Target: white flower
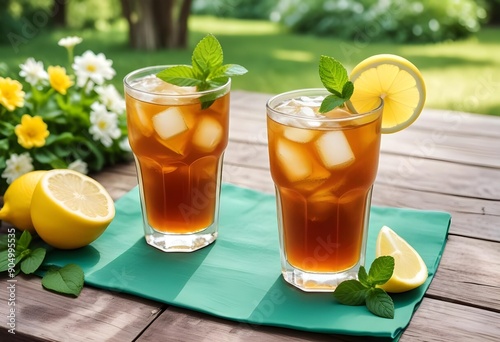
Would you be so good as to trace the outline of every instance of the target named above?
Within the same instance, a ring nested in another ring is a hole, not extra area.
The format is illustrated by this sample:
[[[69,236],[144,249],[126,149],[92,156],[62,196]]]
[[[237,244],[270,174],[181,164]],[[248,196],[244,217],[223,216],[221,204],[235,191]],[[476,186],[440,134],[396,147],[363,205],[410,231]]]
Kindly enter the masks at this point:
[[[69,49],[82,42],[82,38],[75,36],[69,36],[59,40],[58,45]]]
[[[20,155],[16,154],[12,154],[6,162],[6,167],[1,176],[6,179],[7,184],[9,184],[17,178],[26,173],[34,170],[33,161],[30,155],[27,152]]]
[[[83,174],[87,174],[88,172],[88,167],[87,163],[81,160],[82,159],[77,159],[68,165],[68,169],[70,169],[79,172]]]
[[[21,69],[19,75],[25,79],[29,83],[33,86],[43,81],[48,80],[48,74],[44,69],[43,62],[34,60],[36,59],[29,57],[24,64],[18,65]]]
[[[100,100],[107,108],[109,110],[118,114],[125,112],[125,102],[115,87],[111,84],[108,85],[95,87],[96,93],[100,96]]]
[[[100,141],[105,147],[109,147],[113,144],[113,139],[117,139],[121,136],[121,132],[117,125],[117,114],[107,111],[106,107],[102,104],[98,102],[94,102],[91,106],[90,120],[91,124],[89,131],[92,135],[95,141]]]
[[[88,50],[81,56],[75,57],[75,61],[72,66],[77,77],[77,84],[80,88],[87,83],[88,79],[98,85],[102,85],[105,80],[110,80],[115,76],[115,71],[112,67],[112,61],[106,58],[104,54],[100,53],[96,56],[92,51]]]

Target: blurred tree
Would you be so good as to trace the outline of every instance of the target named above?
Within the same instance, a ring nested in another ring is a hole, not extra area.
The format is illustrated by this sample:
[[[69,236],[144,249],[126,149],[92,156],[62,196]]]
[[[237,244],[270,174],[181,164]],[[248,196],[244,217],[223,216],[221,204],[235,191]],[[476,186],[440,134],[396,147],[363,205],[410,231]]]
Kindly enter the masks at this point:
[[[155,50],[162,48],[184,48],[187,46],[188,30],[187,26],[189,15],[191,11],[192,0],[121,0],[123,13],[129,24],[129,43],[134,49]]]
[[[52,10],[52,21],[53,25],[62,27],[66,27],[67,26],[66,13],[66,0],[54,0],[51,10]]]

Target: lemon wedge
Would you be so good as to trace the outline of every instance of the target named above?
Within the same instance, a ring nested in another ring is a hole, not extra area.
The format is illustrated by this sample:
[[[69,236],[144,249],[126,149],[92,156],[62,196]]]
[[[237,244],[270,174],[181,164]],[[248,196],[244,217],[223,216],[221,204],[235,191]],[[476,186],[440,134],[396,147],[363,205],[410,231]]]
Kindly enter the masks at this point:
[[[380,99],[384,99],[384,104],[381,133],[392,133],[397,132],[411,125],[419,116],[423,108],[426,97],[426,89],[422,75],[416,66],[401,56],[389,54],[381,54],[369,57],[358,64],[351,72],[350,79],[354,85],[354,92],[347,104],[350,110],[359,113],[371,111],[380,104]]]
[[[31,171],[15,179],[8,187],[4,195],[4,204],[0,212],[0,219],[10,223],[20,230],[27,230],[31,233],[35,232],[30,213],[30,208],[33,192],[40,179],[45,173],[47,171]]]
[[[376,257],[389,255],[395,258],[395,265],[393,274],[389,281],[382,285],[377,286],[388,292],[397,293],[411,290],[423,284],[426,280],[428,276],[428,270],[424,261],[415,249],[389,227],[383,226],[378,235],[376,243]]]
[[[46,172],[41,178],[33,193],[31,204],[31,216],[36,232],[45,242],[54,247],[62,249],[73,249],[85,246],[97,239],[104,231],[113,219],[115,214],[114,202],[104,187],[95,180],[85,175],[75,171],[64,169],[55,169]]]

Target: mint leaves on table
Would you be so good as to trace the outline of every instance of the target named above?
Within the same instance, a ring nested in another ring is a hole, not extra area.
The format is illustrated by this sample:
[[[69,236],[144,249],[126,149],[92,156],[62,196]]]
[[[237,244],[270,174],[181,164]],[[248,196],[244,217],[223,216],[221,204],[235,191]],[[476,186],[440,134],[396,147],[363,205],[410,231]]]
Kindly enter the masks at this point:
[[[332,95],[329,95],[323,100],[319,110],[320,113],[325,113],[332,110],[337,107],[341,106],[348,100],[349,100],[353,93],[354,87],[353,83],[348,78],[347,71],[340,62],[331,57],[322,55],[320,58],[319,71],[320,78],[323,85]]]
[[[198,91],[202,91],[216,88],[222,86],[227,83],[230,77],[246,74],[248,70],[242,66],[235,64],[223,64],[223,51],[219,42],[213,34],[208,34],[198,43],[193,51],[192,58],[192,65],[185,65],[173,66],[159,72],[156,76],[166,82],[179,86],[196,86]],[[203,109],[209,108],[218,96],[218,94],[205,95],[201,99]]]
[[[36,247],[36,242],[29,231],[24,231],[18,239],[12,227],[8,234],[2,234],[0,241],[0,272],[7,272],[9,278],[13,278],[21,272],[28,275],[33,273],[39,270],[47,253],[46,247]],[[73,264],[69,264],[63,267],[50,267],[42,278],[42,284],[44,288],[55,292],[77,296],[80,294],[84,284],[84,275],[83,270],[77,265]]]
[[[361,266],[358,272],[358,280],[348,280],[341,282],[333,293],[335,299],[342,304],[347,305],[356,306],[365,304],[369,311],[378,316],[385,318],[394,318],[394,304],[392,298],[382,289],[376,287],[387,282],[393,274],[395,262],[393,256],[382,256],[375,259],[370,268],[367,274],[365,267]]]

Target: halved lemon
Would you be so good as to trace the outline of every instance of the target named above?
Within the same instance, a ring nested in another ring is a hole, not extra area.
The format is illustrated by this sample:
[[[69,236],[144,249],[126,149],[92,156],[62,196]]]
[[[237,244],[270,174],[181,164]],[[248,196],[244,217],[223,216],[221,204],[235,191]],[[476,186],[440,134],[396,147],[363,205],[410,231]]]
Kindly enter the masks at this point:
[[[380,103],[380,99],[384,99],[384,104],[381,133],[393,133],[401,130],[412,124],[419,116],[423,108],[426,97],[426,89],[422,75],[416,66],[401,56],[389,54],[381,54],[369,57],[358,64],[351,72],[350,79],[354,85],[354,92],[347,105],[351,111],[362,113],[375,109]]]
[[[378,235],[376,243],[376,257],[383,256],[392,256],[395,260],[395,265],[393,274],[389,281],[384,284],[378,286],[387,292],[398,293],[411,290],[423,284],[426,280],[428,276],[428,270],[425,263],[417,251],[409,244],[389,227],[383,226]]]
[[[31,203],[31,216],[36,232],[47,244],[60,249],[73,249],[85,246],[97,239],[104,231],[115,216],[115,209],[113,200],[102,185],[90,177],[75,171],[64,169],[55,169],[46,172],[41,178],[34,191]]]

